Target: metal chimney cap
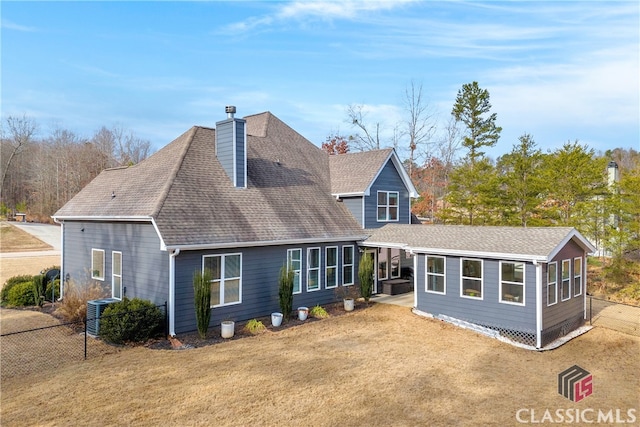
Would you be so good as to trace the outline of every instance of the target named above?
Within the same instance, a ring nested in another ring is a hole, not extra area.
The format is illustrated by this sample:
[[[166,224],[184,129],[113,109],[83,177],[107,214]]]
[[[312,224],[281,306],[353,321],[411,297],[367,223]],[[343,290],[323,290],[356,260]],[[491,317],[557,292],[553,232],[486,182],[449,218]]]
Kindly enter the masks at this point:
[[[236,112],[236,107],[231,105],[225,107],[225,111],[227,114],[229,118],[233,118],[233,116]]]

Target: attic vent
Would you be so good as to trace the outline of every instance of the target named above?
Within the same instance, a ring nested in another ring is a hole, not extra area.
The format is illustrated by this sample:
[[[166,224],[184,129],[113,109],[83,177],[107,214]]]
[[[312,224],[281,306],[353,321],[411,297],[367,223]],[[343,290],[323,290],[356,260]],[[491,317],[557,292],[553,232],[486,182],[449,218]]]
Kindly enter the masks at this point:
[[[226,114],[227,112],[227,117],[230,118],[234,118],[234,114],[236,113],[236,107],[234,106],[226,106],[225,109]]]

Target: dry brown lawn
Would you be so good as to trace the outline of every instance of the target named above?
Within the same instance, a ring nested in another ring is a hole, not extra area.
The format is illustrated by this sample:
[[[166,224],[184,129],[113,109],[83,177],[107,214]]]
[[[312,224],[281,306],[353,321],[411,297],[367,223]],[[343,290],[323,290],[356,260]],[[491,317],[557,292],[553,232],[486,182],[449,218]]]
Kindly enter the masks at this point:
[[[369,308],[296,327],[200,348],[184,350],[154,350],[143,347],[125,349],[117,353],[70,364],[51,371],[4,381],[1,386],[1,425],[6,426],[99,425],[240,426],[254,425],[369,426],[445,426],[516,425],[516,410],[523,408],[554,411],[559,408],[640,409],[640,339],[598,327],[553,351],[533,353],[435,320],[418,317],[406,308],[375,303]],[[575,364],[593,373],[594,393],[581,402],[573,403],[557,393],[557,373]]]
[[[30,234],[25,232],[5,221],[1,221],[0,224],[0,252],[33,251],[38,251],[51,250],[52,247]]]
[[[60,265],[60,255],[53,256],[36,256],[30,257],[0,258],[0,289],[8,279],[17,275],[34,275],[39,273],[44,269],[56,265]],[[53,248],[29,234],[13,226],[5,220],[0,223],[0,253],[18,252],[41,251],[51,250]]]

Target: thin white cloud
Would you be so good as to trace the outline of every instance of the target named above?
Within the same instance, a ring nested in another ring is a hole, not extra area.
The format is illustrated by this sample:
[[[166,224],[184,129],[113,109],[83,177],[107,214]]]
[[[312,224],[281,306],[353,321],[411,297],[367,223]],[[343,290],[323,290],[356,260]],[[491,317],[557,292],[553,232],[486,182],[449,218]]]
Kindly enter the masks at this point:
[[[347,20],[360,19],[363,13],[394,9],[417,0],[346,0],[344,1],[296,1],[279,5],[272,14],[256,17],[250,17],[243,21],[230,24],[224,27],[222,32],[229,32],[237,34],[244,33],[278,24],[294,21],[304,21],[310,19],[316,19],[328,21],[339,19]]]
[[[2,19],[0,24],[2,29],[5,30],[11,30],[25,32],[35,32],[38,30],[34,27],[32,27],[18,24],[8,20]]]

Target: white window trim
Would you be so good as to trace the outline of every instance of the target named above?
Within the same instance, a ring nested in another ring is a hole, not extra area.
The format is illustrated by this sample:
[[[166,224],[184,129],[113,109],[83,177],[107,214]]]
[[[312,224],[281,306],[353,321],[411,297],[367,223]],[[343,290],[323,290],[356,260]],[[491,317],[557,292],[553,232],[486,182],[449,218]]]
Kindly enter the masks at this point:
[[[289,264],[291,259],[292,259],[290,255],[294,252],[298,251],[300,256],[300,269],[294,270],[294,278],[296,273],[298,274],[299,282],[299,287],[298,292],[294,290],[293,294],[301,294],[302,292],[302,279],[301,272],[303,268],[303,257],[302,248],[295,248],[291,249],[287,249],[287,263]],[[288,269],[289,265],[287,265]]]
[[[388,265],[389,277],[392,279],[401,277],[401,272],[402,268],[401,261],[401,250],[397,248],[398,252],[398,266],[397,273],[395,276],[393,273],[393,249],[390,248],[388,251]]]
[[[338,246],[326,246],[325,249],[325,289],[333,289],[337,287],[339,282],[338,281],[338,265],[339,267],[338,257],[339,255]],[[333,286],[329,286],[328,279],[329,275],[328,270],[333,267],[334,268],[335,274],[335,283]],[[335,249],[335,265],[328,265],[329,258],[327,254],[330,249]]]
[[[400,196],[399,191],[388,191],[378,190],[376,196],[376,222],[399,222],[400,214]],[[389,203],[389,194],[396,194],[397,203],[396,208],[397,208],[396,219],[390,219],[389,209],[391,205]],[[379,205],[379,194],[384,193],[387,195],[386,200],[386,205]],[[384,207],[386,211],[385,219],[380,219],[378,216],[378,209]]]
[[[571,269],[571,262],[570,258],[565,260],[562,260],[561,264],[560,279],[561,277],[560,284],[560,295],[561,301],[567,301],[571,299],[572,278]],[[568,266],[568,296],[564,299],[562,290],[564,285],[564,276],[563,274],[565,261]]]
[[[313,292],[318,291],[322,289],[321,276],[320,272],[322,267],[322,256],[320,247],[313,247],[307,249],[307,275],[306,292]],[[317,270],[318,278],[317,282],[318,286],[316,289],[309,289],[310,278],[311,272]],[[310,262],[310,254],[312,250],[317,250],[318,256],[318,267],[313,267],[315,268],[310,267],[311,263]]]
[[[484,259],[466,258],[460,258],[460,297],[469,299],[474,300],[483,300],[485,295],[484,290]],[[481,271],[480,275],[480,279],[474,277],[470,277],[464,276],[463,271],[463,264],[465,260],[472,261],[480,261]],[[464,295],[464,284],[463,282],[465,278],[472,280],[480,280],[481,286],[480,293],[481,293],[480,297],[476,297],[468,295]]]
[[[557,261],[554,261],[547,264],[547,306],[552,306],[558,303],[558,279],[557,281],[558,276]],[[554,301],[553,303],[549,303],[549,288],[552,283],[555,285],[555,292],[554,290],[555,296]],[[549,281],[549,268],[551,265],[555,265],[555,280],[552,282]]]
[[[347,245],[342,247],[342,286],[350,286],[354,284],[354,278],[355,274],[354,269],[355,251],[353,245]],[[344,249],[351,249],[351,257],[352,263],[344,263]],[[347,282],[344,272],[345,272],[345,267],[349,266],[351,267],[351,274],[350,281]]]
[[[446,295],[447,284],[446,275],[446,270],[447,258],[443,256],[434,256],[426,255],[425,258],[425,292],[430,293],[441,295]],[[445,272],[441,274],[439,273],[433,273],[428,271],[428,258],[440,258],[444,260],[443,268]],[[429,281],[429,275],[436,276],[444,278],[443,288],[443,292],[428,289]]]
[[[105,279],[105,272],[106,268],[105,261],[105,250],[101,249],[92,248],[91,251],[91,277],[93,280],[97,280],[104,281]],[[102,254],[102,267],[101,276],[97,277],[94,276],[94,270],[95,272],[94,263],[94,252],[101,252]]]
[[[377,261],[376,266],[376,276],[378,276],[378,274],[377,274],[380,270],[380,254],[381,254],[383,250],[385,255],[387,265],[386,266],[385,270],[385,274],[384,276],[380,275],[377,279],[378,280],[388,280],[389,278],[390,271],[389,252],[387,248],[379,248],[376,252],[375,262],[376,261]]]
[[[227,303],[221,303],[213,305],[210,305],[210,308],[215,308],[242,304],[242,282],[243,268],[242,253],[227,253],[223,254],[202,255],[202,270],[204,273],[205,263],[205,258],[221,257],[220,274],[220,301],[224,301],[224,289],[225,291],[224,282],[227,280],[235,280],[237,277],[229,278],[225,278],[225,258],[228,256],[233,256],[240,255],[240,268],[239,275],[237,278],[239,282],[238,289],[239,296],[238,301]],[[215,280],[211,280],[212,283]]]
[[[573,296],[576,297],[582,295],[583,289],[583,279],[582,281],[583,273],[583,269],[582,264],[583,266],[583,261],[582,257],[576,257],[573,261],[573,280],[571,281],[572,287],[573,292],[574,290]],[[580,279],[580,283],[579,292],[575,294],[575,281],[576,277]],[[576,260],[580,260],[580,270],[578,273],[576,270]]]
[[[112,298],[121,300],[123,296],[123,290],[124,288],[122,279],[123,261],[122,251],[112,251],[112,282],[111,280],[112,286]],[[116,274],[114,269],[115,261],[114,261],[116,254],[120,254],[120,274]],[[120,278],[120,298],[114,296],[115,294],[115,278]]]
[[[520,306],[526,306],[526,265],[524,262],[504,261],[499,261],[499,303]],[[502,265],[507,263],[510,264],[521,264],[523,267],[523,279],[522,283],[516,282],[507,281],[502,279]],[[514,301],[507,301],[502,299],[503,292],[502,291],[502,287],[503,283],[522,286],[522,302]]]

